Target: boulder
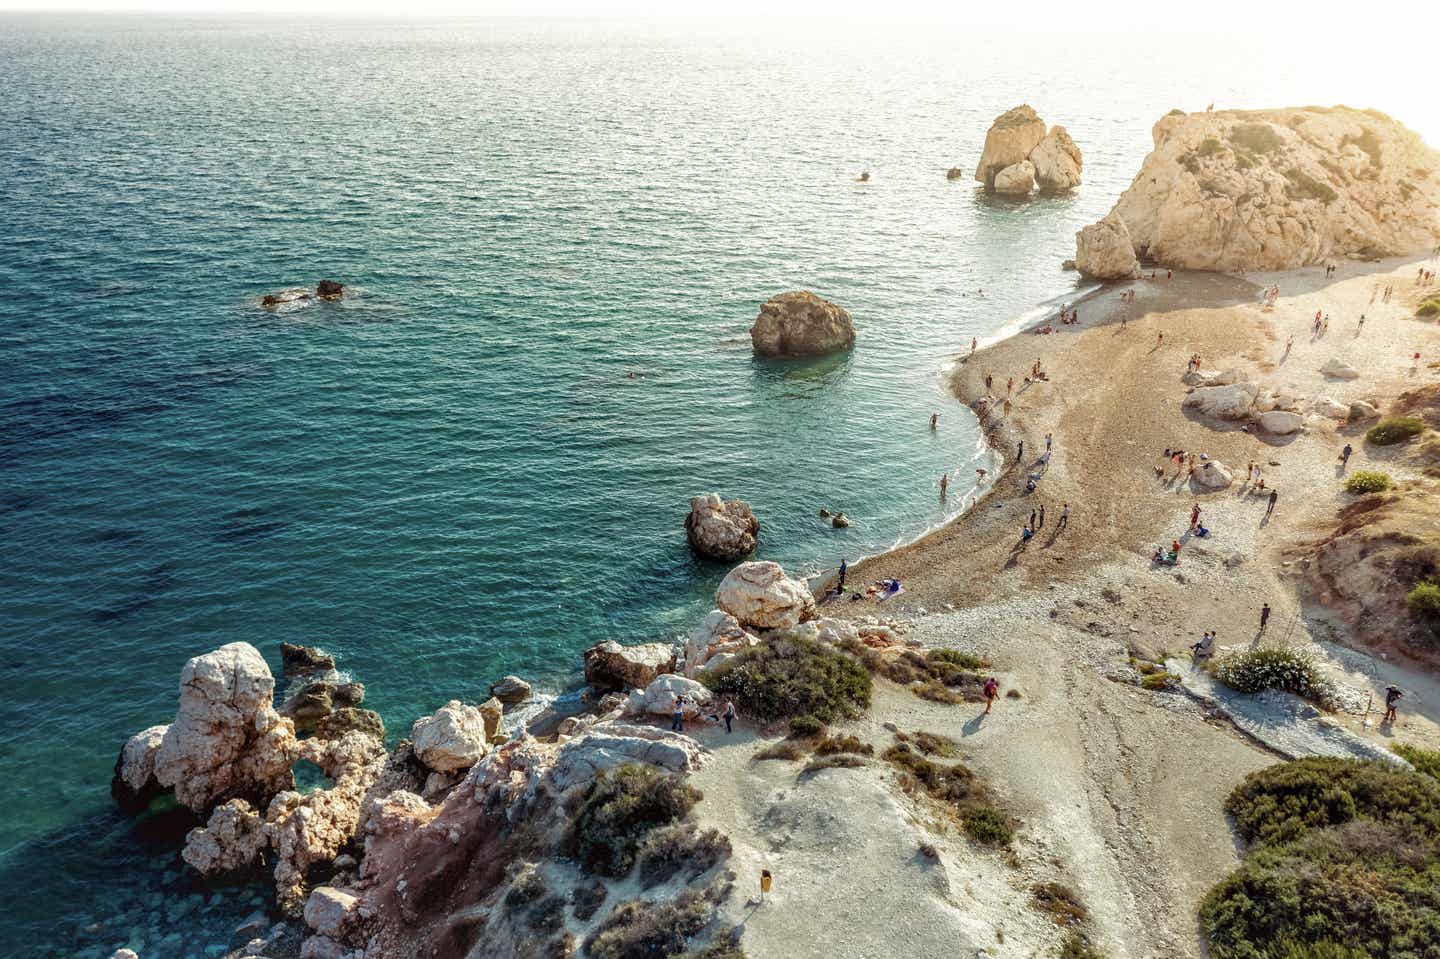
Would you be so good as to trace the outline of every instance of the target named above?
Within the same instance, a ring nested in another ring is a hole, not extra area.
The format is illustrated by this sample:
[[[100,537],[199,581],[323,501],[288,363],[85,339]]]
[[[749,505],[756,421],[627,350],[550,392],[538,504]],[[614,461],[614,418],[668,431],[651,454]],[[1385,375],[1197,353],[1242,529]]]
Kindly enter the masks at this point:
[[[1238,369],[1231,368],[1223,371],[1209,370],[1193,370],[1182,377],[1182,381],[1188,385],[1195,386],[1206,386],[1229,385],[1241,381],[1243,377]]]
[[[844,512],[836,512],[831,518],[831,524],[833,528],[848,528],[852,525],[848,517]]]
[[[493,696],[477,707],[482,717],[487,742],[493,741],[500,729],[503,716],[503,704],[498,698]]]
[[[813,616],[816,603],[805,581],[789,579],[780,565],[772,562],[750,562],[738,565],[723,579],[716,592],[716,604],[719,609],[732,615],[742,626],[754,629],[770,629],[794,625]]]
[[[123,745],[115,765],[111,786],[111,795],[124,811],[133,814],[145,810],[151,801],[164,791],[155,778],[155,759],[168,726],[156,724],[130,737]]]
[[[311,891],[304,908],[304,921],[318,934],[338,939],[345,934],[355,917],[359,902],[355,894],[330,886],[319,886]]]
[[[1030,193],[1034,185],[1035,167],[1027,160],[1002,169],[995,177],[993,189],[995,193],[1010,195],[1025,195]]]
[[[1320,367],[1320,373],[1329,378],[1348,380],[1358,379],[1360,375],[1359,371],[1349,364],[1337,358],[1333,358]]]
[[[430,769],[445,772],[467,769],[485,755],[488,741],[484,716],[477,707],[452,700],[434,714],[417,720],[412,726],[411,735],[415,755]]]
[[[1350,407],[1346,404],[1339,402],[1329,396],[1318,396],[1312,402],[1310,408],[1311,412],[1330,419],[1343,420],[1349,416]]]
[[[760,526],[748,503],[740,500],[724,502],[717,493],[694,497],[690,501],[690,511],[685,520],[688,542],[700,554],[725,562],[734,562],[752,553],[756,548]]]
[[[981,158],[975,172],[975,179],[985,184],[987,190],[995,189],[997,175],[1003,170],[1025,160],[1046,135],[1046,125],[1028,104],[1015,107],[996,118],[987,132]]]
[[[1440,204],[1440,155],[1405,126],[1377,112],[1339,107],[1167,114],[1152,129],[1154,148],[1112,210],[1124,219],[1137,254],[1169,267],[1230,272],[1292,269],[1355,254],[1369,258],[1431,250],[1440,234],[1434,211]]]
[[[604,641],[586,650],[584,654],[584,671],[586,682],[602,690],[621,690],[646,687],[660,673],[673,672],[676,666],[676,650],[668,644],[656,643],[628,646],[612,641]]]
[[[750,331],[754,351],[757,355],[773,357],[798,357],[822,355],[848,349],[853,345],[856,334],[855,325],[848,311],[806,290],[777,295],[762,305],[759,315]]]
[[[269,844],[263,816],[242,799],[234,799],[218,806],[210,815],[204,827],[193,829],[188,833],[181,854],[184,861],[205,876],[235,874],[252,866]]]
[[[1063,126],[1051,126],[1049,132],[1029,154],[1028,159],[1034,168],[1035,181],[1042,192],[1060,192],[1072,189],[1081,183],[1082,156],[1079,149]]]
[[[308,731],[313,729],[319,721],[330,715],[335,709],[358,706],[364,699],[364,685],[357,683],[339,683],[327,680],[316,680],[304,684],[290,696],[279,708],[278,712],[294,721],[297,731]]]
[[[713,701],[713,695],[709,689],[697,681],[673,674],[667,674],[658,677],[645,688],[643,712],[653,715],[672,715],[677,696],[684,696],[683,714],[687,717],[696,716]]]
[[[1094,279],[1109,280],[1133,277],[1138,269],[1138,262],[1128,229],[1124,220],[1113,212],[1105,218],[1080,230],[1076,235],[1076,267],[1079,272]]]
[[[1252,408],[1259,391],[1254,383],[1236,383],[1220,386],[1197,388],[1184,398],[1182,406],[1214,417],[1237,420],[1250,418]]]
[[[516,676],[511,675],[503,678],[490,686],[490,695],[504,704],[514,704],[526,701],[530,698],[532,690],[530,684]]]
[[[716,674],[727,665],[737,660],[739,653],[721,651],[713,654],[697,669],[696,674],[702,677],[708,677]]]
[[[337,300],[341,298],[345,289],[343,285],[337,282],[328,280],[321,280],[317,286],[316,294],[319,298],[327,300]]]
[[[334,657],[320,648],[282,642],[280,645],[283,675],[287,677],[299,676],[319,672],[328,672],[335,669],[336,663]]]
[[[647,763],[677,774],[687,772],[701,766],[703,750],[696,741],[682,734],[650,730],[654,735],[616,735],[611,732],[589,731],[565,743],[560,749],[554,766],[550,771],[550,779],[557,791],[563,792],[594,779],[600,772],[630,763]]]
[[[109,959],[140,959],[137,953],[127,948],[116,949],[110,956]]]
[[[1215,460],[1208,460],[1198,467],[1193,475],[1194,482],[1203,488],[1209,490],[1216,490],[1223,489],[1229,486],[1233,479],[1233,473],[1221,463]]]
[[[1260,427],[1268,433],[1276,435],[1286,435],[1298,432],[1304,427],[1304,417],[1297,413],[1279,409],[1259,414],[1258,420]]]
[[[951,181],[963,178],[965,176],[965,172],[962,168],[956,167],[951,167],[946,174],[946,179]]]
[[[734,616],[722,610],[712,610],[692,632],[687,641],[685,653],[684,674],[693,678],[716,654],[732,654],[756,644],[760,641],[745,630]]]
[[[313,731],[315,737],[319,739],[338,739],[351,732],[358,732],[383,742],[385,735],[384,723],[379,714],[371,710],[346,706],[335,710],[315,723]]]
[[[1358,421],[1379,417],[1379,409],[1374,405],[1365,401],[1354,401],[1349,405],[1348,412],[1348,419]]]

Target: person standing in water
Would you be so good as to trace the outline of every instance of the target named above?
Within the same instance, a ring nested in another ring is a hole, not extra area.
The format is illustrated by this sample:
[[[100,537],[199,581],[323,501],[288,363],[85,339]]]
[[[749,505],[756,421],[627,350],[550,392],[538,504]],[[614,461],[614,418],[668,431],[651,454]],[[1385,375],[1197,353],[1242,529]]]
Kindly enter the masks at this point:
[[[940,495],[942,499],[946,498],[948,486],[948,474],[942,474],[940,481]]]
[[[938,413],[932,413],[930,420],[930,428],[933,432],[937,427],[938,417]]]

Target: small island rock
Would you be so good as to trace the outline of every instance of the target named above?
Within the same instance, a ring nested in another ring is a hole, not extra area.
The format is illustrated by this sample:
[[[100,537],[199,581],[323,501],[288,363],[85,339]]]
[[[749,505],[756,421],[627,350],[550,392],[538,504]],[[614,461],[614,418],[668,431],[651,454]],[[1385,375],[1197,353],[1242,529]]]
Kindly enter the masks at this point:
[[[717,493],[694,497],[690,501],[690,511],[685,520],[688,542],[700,554],[726,562],[734,562],[752,553],[756,548],[760,525],[748,503],[740,500],[724,502]]]
[[[1083,161],[1080,150],[1063,126],[1056,125],[1051,127],[1049,132],[1031,152],[1028,159],[1035,169],[1034,177],[1039,189],[1044,192],[1060,192],[1072,189],[1080,184]]]
[[[1006,168],[1024,161],[1046,135],[1046,125],[1029,105],[1020,105],[997,117],[988,130],[981,158],[975,172],[975,179],[985,184],[987,190],[995,190],[997,175]]]
[[[854,343],[856,332],[853,320],[848,311],[808,291],[795,291],[777,295],[762,305],[760,313],[750,331],[754,352],[759,355],[773,357],[793,357],[816,356],[849,349]]]

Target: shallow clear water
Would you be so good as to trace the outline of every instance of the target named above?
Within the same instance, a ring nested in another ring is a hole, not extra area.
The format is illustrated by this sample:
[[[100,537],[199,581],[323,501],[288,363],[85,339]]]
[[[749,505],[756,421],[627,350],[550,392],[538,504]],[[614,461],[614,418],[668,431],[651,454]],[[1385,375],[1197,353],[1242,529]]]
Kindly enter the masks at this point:
[[[589,643],[675,636],[694,623],[724,569],[692,558],[681,527],[689,495],[712,490],[751,501],[764,524],[760,555],[806,573],[910,539],[961,507],[982,452],[971,416],[942,392],[939,371],[955,355],[1046,301],[1075,297],[1075,276],[1059,271],[1078,227],[1103,215],[1149,148],[1149,125],[1169,108],[1290,103],[1312,78],[1236,45],[1188,58],[1115,38],[984,37],[917,27],[509,22],[398,24],[0,18],[0,374],[0,724],[0,897],[37,906],[0,915],[0,937],[19,954],[103,956],[128,942],[149,958],[206,954],[256,904],[250,889],[203,890],[174,865],[174,833],[153,836],[112,812],[106,789],[118,744],[131,732],[172,715],[182,661],[227,641],[251,641],[277,665],[279,640],[319,644],[338,654],[395,731],[451,697],[474,699],[507,671],[560,687]],[[1085,150],[1085,187],[1072,198],[1007,202],[986,198],[969,179],[945,182],[946,167],[973,168],[990,119],[1026,98]],[[746,333],[763,299],[807,287],[850,308],[861,332],[853,354],[810,363],[756,362]],[[325,277],[353,286],[345,301],[268,314],[258,296]],[[844,508],[856,525],[836,532],[817,520],[819,507]],[[938,476],[953,471],[949,504],[938,501]]]

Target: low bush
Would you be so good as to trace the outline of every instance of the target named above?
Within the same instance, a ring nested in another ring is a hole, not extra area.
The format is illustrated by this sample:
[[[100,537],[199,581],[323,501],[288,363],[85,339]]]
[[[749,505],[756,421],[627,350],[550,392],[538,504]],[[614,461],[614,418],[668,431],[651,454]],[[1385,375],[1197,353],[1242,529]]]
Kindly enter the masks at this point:
[[[704,681],[718,695],[733,697],[740,711],[752,718],[767,722],[808,715],[823,723],[858,716],[869,706],[872,686],[871,676],[854,658],[807,639],[790,638],[775,640],[750,648]]]
[[[1440,781],[1440,750],[1426,749],[1406,744],[1397,744],[1391,747],[1395,753],[1409,762],[1418,772]]]
[[[1352,494],[1365,494],[1386,491],[1392,486],[1392,479],[1387,473],[1369,470],[1360,470],[1353,473],[1346,479],[1345,486],[1346,491]]]
[[[973,671],[989,667],[989,662],[980,657],[950,649],[935,649],[925,653],[909,648],[898,653],[882,652],[853,639],[840,644],[840,648],[856,658],[871,672],[898,684],[910,686],[917,696],[933,701],[951,704],[981,701],[984,678]]]
[[[825,724],[812,715],[805,714],[791,718],[788,725],[790,736],[798,738],[808,738],[821,735],[825,730]]]
[[[531,870],[518,878],[512,883],[503,900],[506,911],[513,920],[523,921],[530,930],[541,935],[548,935],[563,927],[564,901],[550,891],[542,876],[537,871]]]
[[[685,890],[674,901],[658,902],[634,900],[618,905],[584,941],[585,953],[593,959],[652,959],[684,953],[689,938],[702,930],[711,920],[714,910],[710,897],[693,890]]]
[[[1426,580],[1415,584],[1407,594],[1406,603],[1411,612],[1417,616],[1431,619],[1440,618],[1440,585],[1433,581]]]
[[[641,845],[637,854],[637,869],[642,889],[647,889],[681,875],[689,882],[728,858],[732,850],[728,838],[714,829],[701,830],[692,823],[678,823],[652,831]]]
[[[702,797],[701,792],[677,777],[645,765],[625,764],[597,775],[572,821],[569,848],[589,872],[612,877],[624,876],[630,870],[639,846],[653,829],[670,824],[684,817]]]
[[[993,802],[984,784],[963,764],[944,765],[932,762],[904,743],[898,743],[884,753],[884,758],[902,771],[901,783],[908,791],[921,792],[949,807],[967,834],[977,842],[993,845],[1007,845],[1013,838],[1013,824],[1011,818]]]
[[[712,942],[696,951],[687,952],[683,956],[671,957],[671,959],[748,959],[740,947],[737,934],[733,932],[718,937]]]
[[[1208,156],[1218,154],[1225,152],[1225,147],[1217,138],[1206,138],[1199,146],[1195,152],[1200,156]]]
[[[1218,659],[1213,666],[1215,676],[1223,683],[1241,692],[1254,693],[1270,688],[1288,691],[1323,704],[1330,698],[1330,688],[1321,675],[1313,657],[1301,651],[1288,648],[1263,648],[1245,652],[1231,654]]]
[[[863,742],[853,735],[839,736],[832,735],[818,742],[815,747],[815,753],[820,756],[826,756],[845,753],[869,756],[873,754],[874,750],[872,746]]]
[[[926,756],[936,756],[944,758],[953,758],[959,754],[958,744],[955,740],[942,735],[921,731],[913,734],[897,733],[896,738],[899,742],[906,743]]]
[[[932,664],[942,663],[952,665],[961,669],[976,671],[984,669],[990,666],[989,661],[981,657],[955,650],[947,649],[932,649],[926,656],[927,661]]]
[[[1427,317],[1440,315],[1440,297],[1431,297],[1420,303],[1416,310],[1416,316]]]
[[[1425,425],[1422,419],[1416,416],[1397,416],[1383,419],[1367,431],[1366,438],[1370,443],[1377,445],[1391,445],[1403,442],[1423,432]]]
[[[1163,691],[1172,689],[1179,684],[1180,677],[1173,673],[1162,670],[1157,670],[1144,675],[1141,680],[1141,685],[1144,689],[1152,691]]]
[[[912,690],[916,696],[929,701],[953,705],[967,702],[967,694],[950,688],[937,680],[930,680],[914,686]]]
[[[1315,199],[1327,204],[1338,198],[1336,191],[1328,184],[1316,179],[1297,167],[1291,167],[1284,172],[1287,181],[1286,192],[1291,199]]]
[[[797,761],[805,757],[807,750],[801,743],[789,739],[783,740],[757,752],[754,758],[756,761],[773,760],[782,760]]]
[[[607,888],[604,882],[598,879],[576,886],[572,892],[572,909],[576,918],[581,921],[587,921],[594,916],[607,897]]]
[[[1088,913],[1075,892],[1065,885],[1054,882],[1036,884],[1032,889],[1032,894],[1037,906],[1059,925],[1075,925],[1084,922],[1088,917]]]
[[[1230,131],[1228,139],[1231,144],[1252,153],[1262,154],[1271,152],[1283,146],[1283,140],[1268,123],[1245,123],[1238,125]]]
[[[1104,955],[1093,946],[1085,935],[1078,931],[1071,931],[1063,941],[1060,946],[1057,954],[1060,959],[1105,959]]]
[[[802,775],[812,775],[826,769],[837,768],[857,768],[867,765],[866,760],[860,756],[850,753],[839,753],[812,759],[802,771]]]

